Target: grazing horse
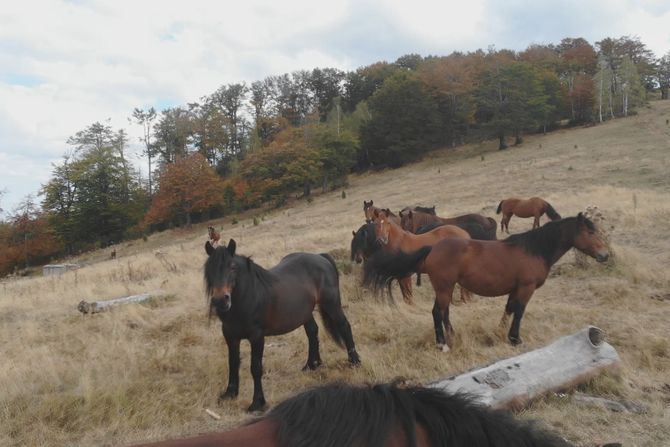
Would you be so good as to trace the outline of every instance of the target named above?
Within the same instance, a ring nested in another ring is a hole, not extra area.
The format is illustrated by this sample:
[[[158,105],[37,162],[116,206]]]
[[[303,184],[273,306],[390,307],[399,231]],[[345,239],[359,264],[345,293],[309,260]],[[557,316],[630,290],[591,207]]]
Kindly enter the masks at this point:
[[[308,390],[283,401],[262,417],[227,432],[213,433],[185,439],[159,442],[133,447],[309,447],[313,446],[420,447],[573,447],[568,442],[535,422],[517,420],[509,411],[486,408],[467,395],[451,394],[435,388],[417,386],[401,387],[394,383],[360,386],[341,383],[333,383]]]
[[[509,314],[513,314],[513,320],[507,337],[513,345],[520,344],[519,328],[525,309],[535,290],[543,285],[551,267],[571,248],[575,248],[594,258],[599,262],[605,262],[609,255],[607,247],[597,234],[595,225],[580,212],[578,216],[550,222],[537,229],[511,236],[503,241],[485,241],[448,238],[433,245],[429,253],[377,252],[366,263],[364,273],[364,284],[378,288],[420,269],[428,274],[436,294],[433,316],[438,347],[451,346],[452,327],[449,320],[449,308],[455,283],[481,296],[497,296],[509,294],[500,327],[506,327]],[[443,324],[447,334],[446,341],[442,328]]]
[[[398,225],[386,218],[385,214],[380,214],[374,222],[374,228],[376,239],[379,244],[384,250],[393,251],[413,252],[425,246],[431,246],[445,238],[454,237],[466,239],[470,239],[470,235],[465,230],[453,225],[442,225],[430,231],[420,234],[414,234],[404,230]],[[410,276],[398,280],[405,302],[412,305],[412,293]],[[462,302],[468,302],[470,299],[470,293],[461,287],[461,298]],[[420,267],[416,272],[418,274],[425,273]]]
[[[220,233],[215,230],[214,227],[210,226],[208,228],[208,235],[210,240],[212,244],[218,244],[218,243],[220,239]]]
[[[505,231],[509,234],[508,224],[513,215],[524,218],[534,217],[533,229],[539,227],[540,217],[546,213],[549,218],[553,221],[562,219],[561,217],[549,203],[538,197],[533,197],[529,199],[509,198],[501,201],[497,207],[496,214],[502,213],[501,225],[501,232]]]
[[[350,363],[356,365],[361,362],[355,348],[350,325],[342,310],[337,267],[329,254],[292,253],[286,256],[274,267],[267,270],[254,263],[250,258],[236,255],[236,243],[232,238],[226,246],[213,247],[208,240],[205,246],[208,257],[203,268],[207,293],[210,300],[210,315],[214,309],[222,323],[222,330],[228,347],[229,379],[227,389],[220,395],[219,400],[235,398],[239,393],[240,339],[248,339],[251,346],[251,371],[254,382],[253,399],[248,411],[260,410],[266,405],[261,382],[264,337],[288,333],[303,324],[308,340],[308,358],[304,369],[315,369],[322,363],[319,352],[318,327],[313,316],[314,307],[318,304],[321,316],[327,331],[340,346],[345,345]]]
[[[420,227],[431,224],[438,224],[455,225],[467,230],[472,239],[487,240],[496,240],[496,234],[497,224],[494,219],[473,213],[449,218],[445,218],[418,211],[411,210],[409,211],[400,213],[401,222],[400,224],[403,229],[416,234]]]

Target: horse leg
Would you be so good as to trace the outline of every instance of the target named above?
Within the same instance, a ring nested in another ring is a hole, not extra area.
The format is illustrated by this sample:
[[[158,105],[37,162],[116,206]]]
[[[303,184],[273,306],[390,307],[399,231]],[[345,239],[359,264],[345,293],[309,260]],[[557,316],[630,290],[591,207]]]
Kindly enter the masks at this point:
[[[460,286],[460,295],[462,303],[466,303],[472,300],[471,292],[462,286]]]
[[[508,213],[503,216],[503,221],[500,223],[504,223],[505,230],[509,235],[509,221],[510,221],[513,214],[512,213]],[[501,231],[502,233],[502,228]]]
[[[323,322],[333,338],[339,345],[343,341],[347,351],[349,362],[353,365],[358,365],[361,363],[360,358],[356,350],[350,325],[342,309],[340,300],[339,289],[336,289],[336,294],[328,296],[323,295],[320,305],[320,310]]]
[[[525,311],[526,306],[532,295],[536,287],[529,286],[527,287],[519,288],[514,295],[510,294],[506,308],[506,313],[513,313],[513,320],[508,334],[508,338],[512,345],[518,345],[522,343],[522,341],[519,335],[520,323],[521,320]]]
[[[421,273],[417,273],[416,284],[416,286],[421,286]]]
[[[264,337],[262,336],[250,340],[251,348],[251,372],[254,383],[254,389],[252,402],[247,411],[252,412],[262,410],[265,406],[266,403],[262,387],[262,375],[263,371],[262,364],[262,359],[264,348]]]
[[[435,326],[436,338],[437,347],[446,352],[453,346],[453,342],[452,338],[454,331],[449,319],[449,306],[452,299],[454,283],[446,285],[442,290],[436,292],[436,298],[433,310],[433,317]],[[442,326],[447,334],[446,335],[442,333]]]
[[[541,216],[537,215],[535,217],[534,215],[533,229],[538,228],[540,225],[540,217]]]
[[[411,276],[407,276],[409,277],[402,278],[398,280],[399,285],[403,296],[403,300],[409,305],[413,305],[413,297],[411,281]]]
[[[308,342],[309,346],[308,351],[308,357],[307,362],[302,369],[304,371],[308,369],[313,370],[319,367],[322,363],[320,356],[319,349],[318,330],[318,326],[313,316],[304,324],[305,331],[308,338]]]
[[[239,386],[240,349],[240,338],[231,338],[225,337],[228,349],[229,371],[229,378],[226,390],[220,394],[219,401],[236,398],[238,396]]]

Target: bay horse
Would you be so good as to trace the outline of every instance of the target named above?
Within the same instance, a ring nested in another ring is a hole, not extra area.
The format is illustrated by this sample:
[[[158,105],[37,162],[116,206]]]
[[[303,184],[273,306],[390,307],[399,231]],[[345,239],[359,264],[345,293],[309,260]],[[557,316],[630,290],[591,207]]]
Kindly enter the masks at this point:
[[[501,225],[501,232],[505,231],[509,234],[508,224],[513,215],[524,218],[534,217],[533,229],[539,227],[540,217],[546,213],[549,218],[553,221],[562,219],[561,217],[551,205],[543,199],[538,197],[533,197],[529,199],[509,198],[501,201],[497,207],[496,214],[502,213]]]
[[[577,216],[550,222],[541,227],[521,234],[513,235],[502,241],[487,241],[447,238],[429,247],[430,251],[422,258],[415,253],[391,252],[379,251],[369,258],[364,268],[364,284],[374,286],[387,285],[394,279],[402,278],[420,269],[428,274],[436,295],[433,317],[438,347],[451,347],[453,330],[449,318],[449,308],[454,287],[456,283],[481,296],[498,296],[507,294],[508,298],[500,325],[505,328],[509,315],[514,315],[507,339],[515,346],[522,342],[519,333],[520,323],[526,307],[536,289],[543,285],[551,267],[572,247],[594,258],[599,262],[605,262],[609,256],[607,246],[599,237],[592,222],[580,212]],[[445,340],[443,325],[447,333]]]
[[[208,228],[208,237],[212,244],[218,244],[218,243],[220,239],[220,233],[215,230],[214,227],[210,226]]]
[[[451,394],[435,388],[416,386],[401,387],[396,383],[357,386],[343,383],[334,383],[304,391],[283,401],[263,416],[230,431],[207,434],[185,439],[162,441],[133,447],[309,447],[315,446],[332,447],[356,446],[378,447],[574,447],[556,434],[534,422],[517,420],[509,411],[487,408],[475,402],[472,397],[462,394]]]
[[[445,238],[454,237],[466,239],[470,239],[470,235],[460,227],[452,225],[441,225],[427,232],[419,234],[414,234],[404,230],[398,225],[387,218],[385,213],[378,213],[373,224],[377,243],[385,250],[390,251],[394,251],[413,252],[425,246],[431,246]],[[412,292],[410,276],[398,280],[405,302],[412,305]],[[461,299],[464,303],[470,301],[470,293],[465,289],[461,287]],[[418,274],[425,273],[420,267],[416,272]]]
[[[275,266],[267,270],[258,265],[249,258],[236,254],[236,243],[232,238],[226,246],[213,247],[208,240],[204,246],[208,257],[204,266],[204,278],[210,306],[210,314],[215,311],[222,323],[222,330],[228,349],[229,379],[227,388],[219,397],[219,401],[237,397],[239,388],[240,342],[243,338],[249,340],[251,347],[251,372],[254,382],[253,400],[247,411],[258,411],[266,405],[261,381],[262,373],[262,360],[265,337],[287,333],[303,325],[307,336],[309,348],[307,361],[303,369],[315,369],[322,364],[319,351],[318,327],[312,313],[317,303],[326,330],[337,344],[346,346],[349,362],[353,365],[359,365],[360,359],[355,347],[350,325],[342,309],[339,285],[339,275],[333,258],[327,254],[293,253],[286,256]]]
[[[473,213],[449,218],[445,218],[415,210],[408,210],[410,211],[400,213],[400,224],[403,229],[416,234],[420,227],[431,224],[435,224],[456,225],[466,230],[473,239],[486,240],[496,240],[496,234],[497,224],[494,219]]]
[[[364,201],[363,209],[366,223],[371,223],[375,218],[375,213],[379,213],[383,209],[373,205],[373,200],[368,202]],[[389,208],[385,209],[390,219],[400,223],[400,217],[391,212]]]

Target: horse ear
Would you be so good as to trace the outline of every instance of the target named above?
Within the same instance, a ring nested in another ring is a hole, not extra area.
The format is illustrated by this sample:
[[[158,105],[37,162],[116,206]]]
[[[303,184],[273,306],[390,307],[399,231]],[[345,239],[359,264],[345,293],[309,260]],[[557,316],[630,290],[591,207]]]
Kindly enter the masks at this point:
[[[431,208],[434,214],[436,211],[436,206],[435,205],[431,207]]]
[[[356,234],[356,233],[353,229],[352,231],[352,235],[355,236]]]
[[[408,217],[412,218],[413,217],[413,213],[411,209],[408,213]]]
[[[235,240],[231,238],[227,246],[227,249],[232,256],[235,256],[236,244]]]
[[[213,246],[211,245],[210,241],[206,241],[205,246],[206,253],[210,256],[211,256],[214,254],[215,250]]]
[[[583,213],[581,212],[579,212],[577,216],[577,220],[579,223],[584,222],[585,217]]]

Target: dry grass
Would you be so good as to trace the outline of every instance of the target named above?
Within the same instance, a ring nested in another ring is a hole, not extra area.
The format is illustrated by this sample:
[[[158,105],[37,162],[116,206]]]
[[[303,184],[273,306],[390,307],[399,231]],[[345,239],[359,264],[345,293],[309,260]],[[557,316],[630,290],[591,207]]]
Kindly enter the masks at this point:
[[[353,177],[344,200],[338,191],[316,197],[312,203],[297,202],[289,209],[248,215],[235,225],[219,222],[225,238],[236,238],[239,251],[268,267],[291,251],[335,252],[343,271],[350,271],[347,256],[352,231],[363,223],[362,202],[369,199],[396,210],[408,204],[435,205],[442,216],[476,211],[493,217],[498,201],[509,196],[544,196],[562,215],[573,215],[591,203],[599,206],[614,227],[611,237],[618,256],[618,266],[609,269],[595,264],[583,271],[572,266],[573,254],[565,255],[543,288],[534,295],[522,324],[523,346],[513,349],[496,330],[504,305],[504,298],[476,298],[471,304],[455,306],[451,315],[457,334],[455,347],[448,355],[435,350],[431,315],[432,297],[429,285],[416,290],[416,306],[384,304],[359,287],[359,267],[342,276],[343,300],[364,365],[349,369],[344,352],[322,336],[324,366],[316,372],[300,372],[308,352],[303,330],[267,340],[264,361],[266,398],[273,403],[303,388],[338,379],[354,382],[383,381],[400,376],[423,383],[543,345],[592,323],[604,329],[623,359],[622,376],[601,378],[585,386],[590,393],[620,397],[650,406],[648,415],[621,414],[574,405],[568,397],[551,396],[535,403],[520,416],[542,419],[569,439],[586,446],[600,440],[620,440],[627,446],[657,446],[670,440],[670,342],[667,337],[670,302],[650,299],[651,294],[670,294],[670,170],[670,131],[664,121],[670,114],[670,102],[657,102],[635,117],[595,127],[529,137],[523,146],[498,153],[493,142],[434,153],[422,162],[402,169]],[[189,231],[169,231],[117,247],[118,259],[109,261],[105,252],[87,256],[84,269],[58,277],[22,279],[0,285],[0,445],[117,445],[226,428],[243,421],[252,394],[248,344],[243,344],[240,398],[220,408],[215,399],[227,380],[226,348],[217,323],[207,324],[202,278],[206,224]],[[74,308],[81,299],[106,299],[153,290],[163,290],[170,296],[151,305],[131,305],[93,316],[80,316]],[[509,226],[514,233],[529,229],[532,221],[513,218]],[[214,422],[203,409],[212,407],[224,417]],[[153,253],[160,246],[163,262]]]

